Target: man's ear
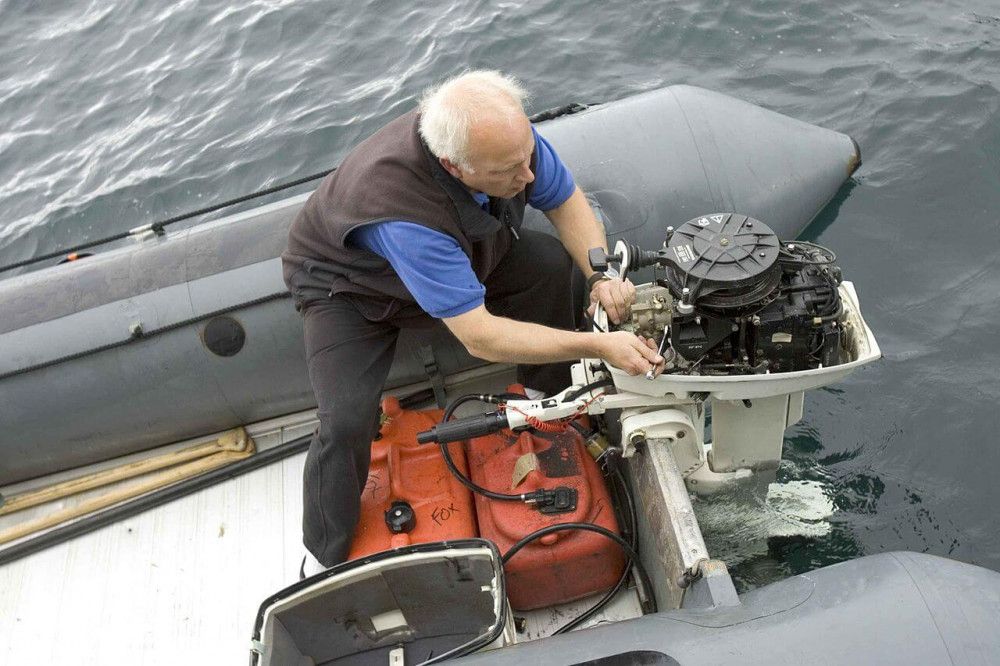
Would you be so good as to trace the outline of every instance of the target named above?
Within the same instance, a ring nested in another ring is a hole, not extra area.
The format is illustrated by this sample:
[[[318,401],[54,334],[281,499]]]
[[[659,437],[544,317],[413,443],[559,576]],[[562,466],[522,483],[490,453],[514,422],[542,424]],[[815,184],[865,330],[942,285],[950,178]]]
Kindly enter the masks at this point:
[[[439,158],[439,162],[444,169],[451,175],[457,179],[461,179],[463,174],[461,169],[456,165],[452,162],[446,158]]]

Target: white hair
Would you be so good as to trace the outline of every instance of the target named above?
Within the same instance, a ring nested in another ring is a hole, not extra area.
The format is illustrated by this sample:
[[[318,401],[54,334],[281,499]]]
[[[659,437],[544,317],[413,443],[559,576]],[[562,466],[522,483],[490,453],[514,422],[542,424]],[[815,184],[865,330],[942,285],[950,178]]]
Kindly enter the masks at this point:
[[[476,120],[486,117],[508,117],[515,113],[524,113],[524,105],[527,98],[527,91],[515,77],[491,70],[471,70],[463,73],[425,91],[419,105],[420,110],[419,133],[434,155],[439,158],[444,158],[467,170],[472,171],[469,161],[469,140],[470,128]]]

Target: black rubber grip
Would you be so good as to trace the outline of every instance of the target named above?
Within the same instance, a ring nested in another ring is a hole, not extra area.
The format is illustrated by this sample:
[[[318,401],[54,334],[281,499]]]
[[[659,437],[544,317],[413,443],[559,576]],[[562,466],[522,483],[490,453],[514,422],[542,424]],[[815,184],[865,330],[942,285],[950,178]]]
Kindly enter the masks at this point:
[[[458,419],[453,419],[439,424],[426,431],[417,434],[418,444],[435,443],[447,443],[495,433],[508,426],[508,421],[506,415],[498,411],[485,414]]]

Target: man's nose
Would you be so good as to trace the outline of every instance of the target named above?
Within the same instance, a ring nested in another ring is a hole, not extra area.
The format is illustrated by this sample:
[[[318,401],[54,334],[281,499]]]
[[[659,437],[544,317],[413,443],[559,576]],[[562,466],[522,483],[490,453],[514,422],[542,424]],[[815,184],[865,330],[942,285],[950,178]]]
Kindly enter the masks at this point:
[[[520,179],[524,181],[525,184],[528,184],[534,181],[535,177],[533,173],[530,168],[530,163],[525,163],[519,175]]]

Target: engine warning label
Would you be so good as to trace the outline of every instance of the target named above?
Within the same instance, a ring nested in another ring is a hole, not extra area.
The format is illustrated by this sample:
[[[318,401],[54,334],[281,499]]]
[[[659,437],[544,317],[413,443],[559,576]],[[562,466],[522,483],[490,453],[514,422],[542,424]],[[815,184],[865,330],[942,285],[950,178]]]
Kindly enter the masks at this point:
[[[679,262],[684,264],[694,262],[694,254],[692,246],[689,244],[682,245],[673,247],[674,252]]]

